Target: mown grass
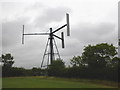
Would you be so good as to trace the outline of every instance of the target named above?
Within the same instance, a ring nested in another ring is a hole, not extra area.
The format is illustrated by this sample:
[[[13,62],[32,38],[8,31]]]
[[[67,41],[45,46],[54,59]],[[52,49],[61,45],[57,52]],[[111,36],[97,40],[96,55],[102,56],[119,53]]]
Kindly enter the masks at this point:
[[[4,81],[2,82],[3,88],[117,88],[117,83],[108,81],[95,80],[81,79],[74,79],[64,78],[48,77],[36,76],[38,77],[13,77],[5,78],[1,79]]]
[[[2,78],[0,76],[0,90],[2,87]]]

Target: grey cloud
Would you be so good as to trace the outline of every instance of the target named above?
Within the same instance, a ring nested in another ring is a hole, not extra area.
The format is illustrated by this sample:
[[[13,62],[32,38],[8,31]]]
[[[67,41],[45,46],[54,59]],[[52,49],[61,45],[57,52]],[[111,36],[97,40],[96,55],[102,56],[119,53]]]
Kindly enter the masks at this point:
[[[24,24],[28,24],[26,23],[30,21],[29,20],[27,17],[23,17],[21,18],[17,18],[16,20],[7,22],[3,22],[2,25],[2,44],[3,50],[5,47],[9,47],[14,46],[19,43],[21,43],[22,33],[22,25]]]
[[[46,26],[46,25],[51,23],[54,22],[58,22],[62,21],[62,20],[65,16],[66,13],[70,11],[70,9],[68,8],[62,7],[58,7],[56,8],[48,8],[44,10],[43,14],[36,18],[34,22],[35,22],[37,27]]]
[[[101,23],[97,25],[96,24],[94,29],[93,27],[94,34],[95,33],[98,35],[105,35],[105,36],[110,33],[114,32],[115,28],[115,24],[111,23]]]
[[[116,43],[114,41],[116,37],[117,39],[117,33],[116,26],[114,24],[110,23],[103,23],[95,24],[87,23],[83,23],[81,24],[75,26],[77,27],[73,27],[71,32],[73,35],[75,39],[76,36],[76,38],[85,43],[92,43],[96,42],[94,43],[107,42],[109,40],[110,43]]]
[[[17,23],[12,22],[14,23],[11,22],[9,23],[10,22],[6,23],[3,23],[2,26],[2,46],[5,47],[13,45],[17,43],[18,40],[19,42],[18,36],[22,34],[19,32],[19,28],[17,27],[16,29]]]
[[[83,45],[85,44],[81,44],[78,39],[72,38],[67,39],[66,37],[65,48],[65,50],[62,50],[61,55],[64,56],[71,56],[80,55],[82,51]]]
[[[40,9],[45,7],[42,3],[38,2],[34,2],[36,3],[32,3],[29,7],[26,7],[24,11],[28,11],[35,10],[37,11],[40,10],[42,10]]]

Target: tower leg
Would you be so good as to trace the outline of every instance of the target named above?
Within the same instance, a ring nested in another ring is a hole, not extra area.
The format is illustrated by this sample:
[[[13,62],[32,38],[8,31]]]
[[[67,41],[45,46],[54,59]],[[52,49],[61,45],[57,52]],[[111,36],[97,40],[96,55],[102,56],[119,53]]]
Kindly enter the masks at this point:
[[[53,59],[54,55],[53,48],[53,37],[52,28],[50,28],[50,64],[52,64]]]
[[[41,65],[41,69],[43,66],[43,64],[45,59],[45,55],[47,55],[47,49],[49,44],[49,38],[46,45],[46,46],[43,57]],[[49,55],[48,56],[48,63],[49,61]],[[48,53],[49,54],[49,51]]]
[[[59,59],[61,59],[60,56],[57,46],[56,41],[55,43],[55,39],[53,39],[54,43],[57,53],[55,54],[57,54]]]

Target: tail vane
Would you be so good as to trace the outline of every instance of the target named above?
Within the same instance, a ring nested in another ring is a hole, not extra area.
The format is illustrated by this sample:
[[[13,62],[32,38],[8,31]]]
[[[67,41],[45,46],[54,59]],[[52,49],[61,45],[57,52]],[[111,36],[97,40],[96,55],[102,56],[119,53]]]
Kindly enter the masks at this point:
[[[22,37],[22,44],[24,44],[24,26],[23,24],[23,28]]]
[[[62,48],[66,47],[64,45],[64,34],[65,33],[61,32],[62,42]]]
[[[70,31],[69,18],[69,14],[67,12],[66,14],[67,26],[67,36],[70,36]]]

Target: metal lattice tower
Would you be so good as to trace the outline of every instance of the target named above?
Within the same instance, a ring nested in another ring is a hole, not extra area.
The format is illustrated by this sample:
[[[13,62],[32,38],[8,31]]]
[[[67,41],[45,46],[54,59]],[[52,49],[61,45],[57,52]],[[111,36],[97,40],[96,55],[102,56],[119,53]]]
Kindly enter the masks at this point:
[[[50,38],[48,38],[48,39],[44,53],[41,65],[41,69],[43,67],[47,67],[48,69],[47,65],[48,66],[50,62],[50,54],[51,56],[50,47]],[[60,56],[57,46],[57,45],[54,38],[53,39],[53,49],[52,60],[61,59]],[[44,65],[45,59],[47,59],[46,62],[47,60],[46,65]],[[56,52],[55,50],[56,48]],[[52,62],[51,61],[51,63],[52,63]]]

